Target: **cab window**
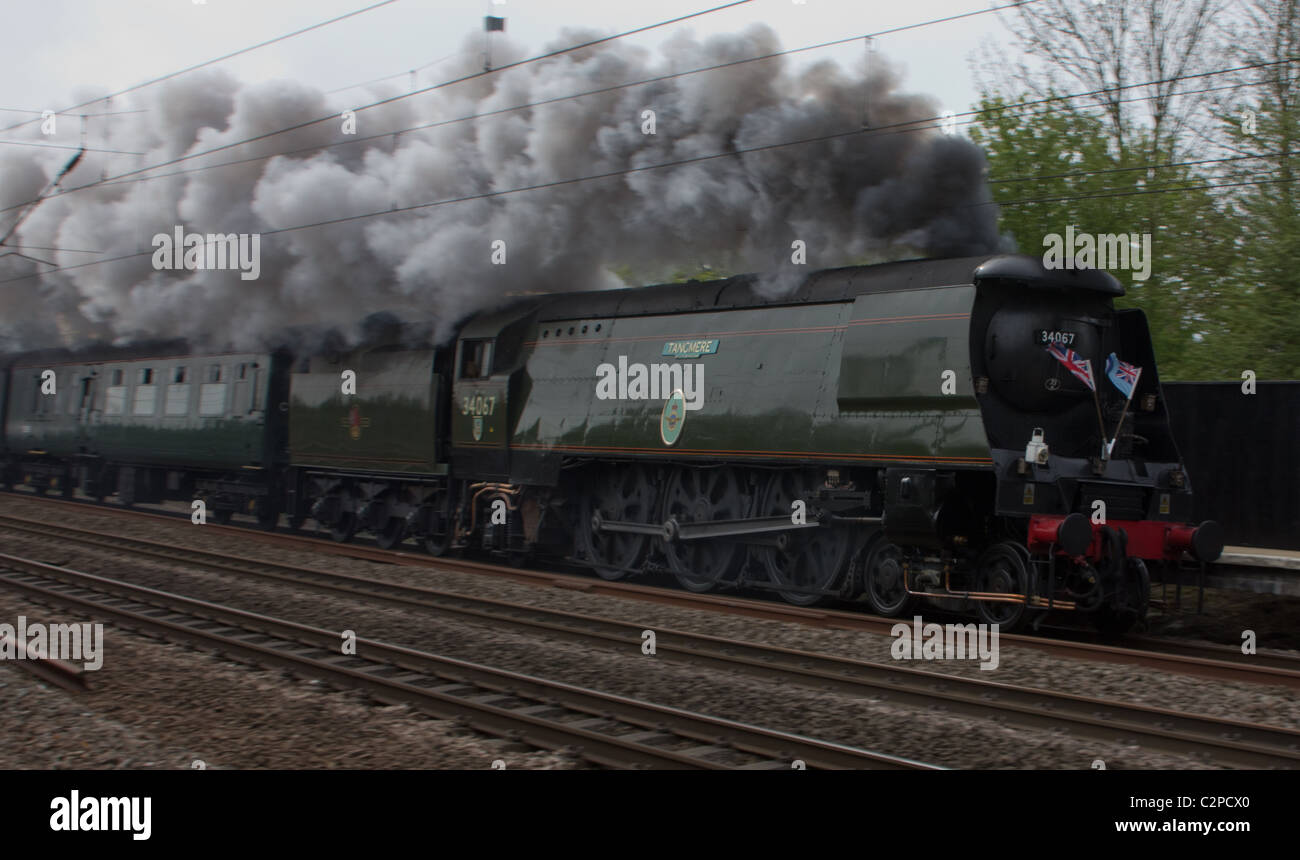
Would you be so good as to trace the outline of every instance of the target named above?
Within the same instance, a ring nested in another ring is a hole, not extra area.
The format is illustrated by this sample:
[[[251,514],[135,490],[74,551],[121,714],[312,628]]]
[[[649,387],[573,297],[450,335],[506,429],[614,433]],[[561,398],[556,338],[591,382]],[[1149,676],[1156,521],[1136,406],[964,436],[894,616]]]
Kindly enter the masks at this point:
[[[489,375],[490,341],[486,340],[467,340],[462,342],[459,379],[475,379],[484,378]]]

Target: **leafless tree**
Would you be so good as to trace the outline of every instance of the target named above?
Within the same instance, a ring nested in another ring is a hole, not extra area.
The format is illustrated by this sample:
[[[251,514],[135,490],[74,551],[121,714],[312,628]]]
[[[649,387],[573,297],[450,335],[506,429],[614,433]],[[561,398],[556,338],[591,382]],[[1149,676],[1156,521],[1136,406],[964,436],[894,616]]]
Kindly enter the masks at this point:
[[[1214,21],[1224,10],[1226,0],[1037,0],[1002,14],[1024,58],[1015,63],[997,62],[986,53],[981,76],[984,87],[1008,94],[1024,93],[1043,99],[1054,93],[1096,93],[1070,102],[1076,107],[1100,106],[1117,155],[1158,156],[1169,158],[1180,153],[1188,125],[1209,120],[1203,90],[1214,86],[1215,76],[1195,77],[1222,67],[1220,57],[1215,57]],[[1133,152],[1142,131],[1147,132],[1142,152]]]

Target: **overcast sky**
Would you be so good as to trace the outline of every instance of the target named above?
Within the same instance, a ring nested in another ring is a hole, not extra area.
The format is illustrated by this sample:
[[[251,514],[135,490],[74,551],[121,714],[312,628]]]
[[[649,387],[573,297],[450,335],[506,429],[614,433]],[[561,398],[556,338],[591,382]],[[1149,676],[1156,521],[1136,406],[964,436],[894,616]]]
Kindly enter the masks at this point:
[[[0,78],[0,108],[34,111],[58,109],[372,4],[370,0],[69,0],[5,4],[7,43]],[[246,82],[283,77],[312,83],[328,91],[431,64],[417,75],[422,86],[446,79],[437,61],[460,54],[467,33],[482,33],[484,14],[506,17],[508,35],[532,55],[557,38],[564,27],[583,26],[609,34],[723,4],[724,0],[513,0],[495,4],[487,0],[400,0],[392,4],[219,64]],[[764,22],[777,31],[785,48],[814,44],[992,6],[989,0],[803,0],[760,0],[626,40],[651,47],[662,43],[674,29],[688,28],[698,36],[739,31],[752,22]],[[934,95],[949,111],[967,110],[977,95],[969,61],[982,42],[1010,43],[1001,12],[877,38],[875,50],[903,68],[907,90]],[[850,67],[865,55],[862,42],[801,55],[806,58],[835,57]],[[0,119],[6,125],[27,115],[5,111]],[[338,94],[341,100],[364,93],[356,90]],[[394,85],[406,86],[410,76],[396,79]]]

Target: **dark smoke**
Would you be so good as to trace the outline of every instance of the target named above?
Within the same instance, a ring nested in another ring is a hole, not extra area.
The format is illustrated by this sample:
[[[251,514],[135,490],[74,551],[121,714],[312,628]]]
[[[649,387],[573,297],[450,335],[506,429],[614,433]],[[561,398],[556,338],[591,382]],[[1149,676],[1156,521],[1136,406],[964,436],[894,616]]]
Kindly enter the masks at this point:
[[[767,271],[766,290],[786,290],[807,271],[863,260],[902,256],[980,253],[998,248],[995,215],[983,180],[984,156],[970,141],[932,131],[892,132],[886,127],[939,115],[933,99],[899,93],[897,75],[879,63],[869,78],[825,62],[795,73],[780,59],[320,151],[56,196],[40,205],[5,247],[66,267],[96,258],[92,255],[27,248],[92,249],[107,257],[152,250],[151,237],[180,225],[195,233],[255,233],[328,219],[853,130],[867,125],[880,131],[524,193],[262,237],[260,279],[241,281],[238,271],[155,271],[148,256],[0,285],[0,339],[27,346],[181,336],[199,342],[252,346],[275,342],[286,327],[335,327],[358,336],[358,321],[380,309],[431,322],[439,339],[462,317],[520,292],[607,288],[659,280],[707,265],[718,271]],[[87,153],[63,188],[349,108],[302,84],[279,82],[243,87],[222,73],[198,72],[143,92],[132,106],[149,109],[97,125],[90,146],[146,152],[139,157]],[[615,42],[356,114],[358,137],[762,54],[780,49],[771,29],[756,25],[742,34],[699,41],[681,35],[666,42],[659,56]],[[0,153],[0,207],[30,199],[67,159],[18,150]],[[161,172],[346,140],[340,119],[182,164]],[[49,268],[11,254],[0,258],[0,280]],[[476,70],[475,35],[458,69],[439,68],[450,78]],[[792,241],[807,245],[807,266],[791,265]],[[492,242],[506,242],[506,265],[491,264]],[[644,110],[655,111],[656,135],[641,133]],[[498,64],[526,56],[520,46],[508,46]],[[589,33],[566,33],[554,47],[591,38]],[[361,104],[392,90],[352,97]]]

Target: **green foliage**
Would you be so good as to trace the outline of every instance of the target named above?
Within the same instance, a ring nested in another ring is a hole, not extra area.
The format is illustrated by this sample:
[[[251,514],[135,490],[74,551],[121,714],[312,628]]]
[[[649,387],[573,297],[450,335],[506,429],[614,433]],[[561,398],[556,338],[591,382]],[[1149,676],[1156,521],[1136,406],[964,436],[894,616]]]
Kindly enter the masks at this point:
[[[1300,217],[1295,183],[1300,167],[1296,160],[1300,145],[1300,121],[1294,100],[1288,102],[1266,95],[1254,110],[1255,129],[1248,133],[1240,114],[1220,116],[1233,149],[1248,157],[1232,162],[1224,181],[1239,184],[1234,202],[1234,216],[1241,229],[1234,252],[1235,263],[1231,272],[1231,300],[1222,305],[1223,329],[1207,342],[1234,369],[1253,369],[1259,378],[1300,378],[1300,344],[1294,331],[1300,315]]]
[[[1031,108],[997,94],[986,94],[979,106],[980,119],[970,136],[987,151],[993,200],[1000,205],[1000,228],[1014,238],[1023,254],[1042,254],[1047,234],[1064,234],[1072,224],[1077,234],[1150,234],[1152,258],[1148,280],[1135,280],[1133,271],[1113,271],[1129,292],[1119,305],[1141,308],[1148,317],[1163,379],[1238,378],[1243,366],[1225,346],[1253,329],[1233,322],[1222,313],[1225,305],[1258,305],[1244,301],[1239,270],[1242,225],[1226,198],[1202,187],[1217,180],[1194,165],[1174,164],[1149,136],[1131,137],[1121,152],[1100,118],[1062,102]]]

